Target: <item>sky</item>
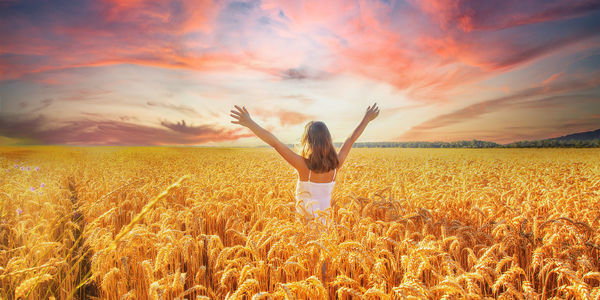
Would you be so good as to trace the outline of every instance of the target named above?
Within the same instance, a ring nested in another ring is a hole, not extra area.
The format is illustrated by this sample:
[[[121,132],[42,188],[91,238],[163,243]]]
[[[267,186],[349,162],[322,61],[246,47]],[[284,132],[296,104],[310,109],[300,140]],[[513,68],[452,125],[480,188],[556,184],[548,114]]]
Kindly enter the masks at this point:
[[[286,143],[298,143],[308,120],[325,121],[335,142],[343,142],[357,126],[369,105],[377,102],[381,112],[360,137],[358,142],[487,140],[500,143],[547,138],[600,128],[600,1],[570,0],[541,1],[501,0],[420,0],[236,1],[186,0],[172,1],[108,0],[46,1],[0,0],[0,144],[155,145],[257,146],[265,144],[247,128],[231,123],[230,111],[234,105],[245,106],[255,121]]]

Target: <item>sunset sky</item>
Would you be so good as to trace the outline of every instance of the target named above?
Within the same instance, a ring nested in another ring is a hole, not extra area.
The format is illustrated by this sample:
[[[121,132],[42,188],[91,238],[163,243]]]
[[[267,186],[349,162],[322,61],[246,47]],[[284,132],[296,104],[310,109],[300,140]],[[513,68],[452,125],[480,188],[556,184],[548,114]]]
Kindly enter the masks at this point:
[[[0,0],[0,145],[21,142],[45,144],[105,145],[197,145],[250,146],[265,145],[247,129],[232,123],[229,112],[235,104],[246,106],[254,119],[286,143],[297,143],[308,120],[321,120],[327,124],[335,142],[342,142],[351,133],[370,104],[377,101],[382,112],[370,125],[358,141],[445,141],[477,139],[502,143],[552,137],[600,128],[600,1],[561,1],[479,0],[337,1],[164,1],[114,0],[40,1]]]

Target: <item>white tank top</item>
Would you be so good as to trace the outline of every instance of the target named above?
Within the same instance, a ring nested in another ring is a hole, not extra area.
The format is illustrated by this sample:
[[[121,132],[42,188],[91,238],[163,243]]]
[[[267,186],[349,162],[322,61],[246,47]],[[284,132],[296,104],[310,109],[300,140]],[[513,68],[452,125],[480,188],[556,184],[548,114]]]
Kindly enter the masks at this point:
[[[325,210],[330,206],[332,190],[334,186],[337,169],[334,169],[334,176],[331,182],[322,183],[312,182],[310,180],[311,171],[309,169],[309,174],[308,181],[302,181],[298,180],[296,188],[296,200],[298,201],[302,200],[306,211],[316,217],[315,210]],[[295,206],[299,213],[303,213],[299,206]]]

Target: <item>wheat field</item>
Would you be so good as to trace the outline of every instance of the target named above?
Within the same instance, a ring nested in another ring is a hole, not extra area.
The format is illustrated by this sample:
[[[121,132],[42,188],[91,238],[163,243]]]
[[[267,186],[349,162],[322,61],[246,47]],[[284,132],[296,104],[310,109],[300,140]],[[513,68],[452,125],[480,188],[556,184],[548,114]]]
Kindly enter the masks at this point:
[[[331,299],[471,299],[494,298],[521,299],[600,299],[600,150],[588,149],[353,149],[336,180],[327,227],[317,220],[307,220],[295,211],[294,190],[298,174],[272,149],[229,149],[158,147],[35,147],[0,147],[0,298],[5,299]]]

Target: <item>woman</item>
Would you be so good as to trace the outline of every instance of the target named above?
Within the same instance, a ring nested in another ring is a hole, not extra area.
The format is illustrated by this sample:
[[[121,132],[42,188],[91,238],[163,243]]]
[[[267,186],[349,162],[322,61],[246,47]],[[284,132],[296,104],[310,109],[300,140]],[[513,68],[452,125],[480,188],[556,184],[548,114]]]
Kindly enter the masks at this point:
[[[296,207],[297,211],[309,218],[315,217],[315,212],[319,210],[324,211],[330,206],[331,194],[335,181],[337,171],[343,164],[352,146],[365,129],[368,123],[377,117],[379,113],[379,109],[376,104],[368,107],[362,120],[350,137],[347,138],[337,154],[336,152],[328,128],[322,121],[311,121],[306,124],[304,133],[301,140],[302,149],[300,154],[295,153],[272,134],[253,121],[245,107],[234,106],[238,110],[231,110],[231,116],[235,119],[232,123],[239,124],[248,128],[257,136],[271,146],[290,164],[298,171],[298,180],[296,188]]]

